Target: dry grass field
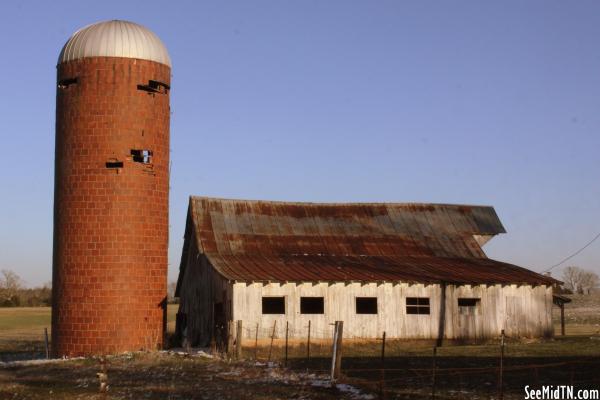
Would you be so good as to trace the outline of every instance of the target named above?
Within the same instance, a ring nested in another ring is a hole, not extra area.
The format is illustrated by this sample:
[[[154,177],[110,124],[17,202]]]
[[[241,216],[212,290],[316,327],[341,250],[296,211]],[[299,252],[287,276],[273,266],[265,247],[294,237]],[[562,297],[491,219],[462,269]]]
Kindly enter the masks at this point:
[[[233,362],[171,352],[137,353],[112,357],[109,361],[109,394],[99,394],[96,376],[100,366],[97,358],[48,363],[43,361],[10,362],[21,359],[42,358],[44,351],[44,328],[50,328],[50,310],[46,308],[0,308],[0,363],[0,398],[15,399],[145,399],[210,399],[214,398],[249,399],[332,399],[336,398],[359,399],[375,398],[383,392],[387,398],[431,399],[432,375],[432,343],[387,340],[386,347],[385,373],[381,371],[381,341],[344,341],[342,368],[344,385],[330,388],[324,379],[330,367],[331,342],[325,341],[311,343],[311,360],[306,359],[306,343],[295,343],[289,348],[287,368],[279,368],[285,359],[284,341],[276,340],[271,350],[268,341],[261,341],[255,350],[253,342],[244,343],[244,362]],[[523,385],[560,384],[573,384],[578,387],[600,388],[597,372],[600,368],[600,294],[590,296],[573,296],[573,302],[566,306],[567,336],[559,337],[559,313],[557,308],[554,315],[557,336],[552,340],[506,341],[504,364],[504,399],[523,399]],[[436,398],[490,399],[498,396],[498,369],[500,350],[497,341],[478,345],[444,346],[437,349],[436,366]],[[169,330],[173,332],[176,306],[169,306]]]

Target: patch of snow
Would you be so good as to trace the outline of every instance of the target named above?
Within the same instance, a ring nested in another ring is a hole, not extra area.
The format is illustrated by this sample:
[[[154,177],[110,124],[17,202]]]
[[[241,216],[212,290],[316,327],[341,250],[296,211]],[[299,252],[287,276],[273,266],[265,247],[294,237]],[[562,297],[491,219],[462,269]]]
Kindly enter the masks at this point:
[[[314,380],[311,382],[311,386],[316,387],[325,387],[330,388],[331,386],[331,382],[328,380]]]
[[[353,386],[346,384],[336,384],[336,388],[341,392],[344,393],[349,394],[352,399],[370,400],[375,398],[372,394],[365,394],[361,392],[361,390]]]
[[[214,358],[214,356],[202,350],[199,350],[192,356],[206,358],[210,358],[210,359]]]
[[[4,362],[0,362],[0,368],[5,368],[10,367],[21,366],[40,365],[54,363],[65,362],[84,359],[84,357],[74,357],[72,358],[66,358],[44,359],[27,360]]]
[[[372,394],[368,394],[364,393],[359,389],[353,386],[346,384],[339,383],[341,384],[335,384],[335,388],[342,393],[349,395],[352,399],[361,400],[371,400],[375,398]],[[332,387],[331,381],[326,379],[316,379],[311,382],[311,386],[315,387],[330,388]]]

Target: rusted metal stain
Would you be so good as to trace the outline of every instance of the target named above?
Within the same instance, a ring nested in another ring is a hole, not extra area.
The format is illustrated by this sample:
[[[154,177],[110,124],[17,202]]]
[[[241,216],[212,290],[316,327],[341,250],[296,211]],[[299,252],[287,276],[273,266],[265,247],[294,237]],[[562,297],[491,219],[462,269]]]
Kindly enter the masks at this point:
[[[228,279],[246,281],[393,281],[467,283],[519,283],[552,284],[553,279],[516,266],[488,259],[473,235],[494,235],[506,232],[492,207],[438,204],[412,204],[390,203],[337,204],[299,203],[219,199],[202,197],[190,197],[189,222],[194,224],[199,249],[219,272]]]

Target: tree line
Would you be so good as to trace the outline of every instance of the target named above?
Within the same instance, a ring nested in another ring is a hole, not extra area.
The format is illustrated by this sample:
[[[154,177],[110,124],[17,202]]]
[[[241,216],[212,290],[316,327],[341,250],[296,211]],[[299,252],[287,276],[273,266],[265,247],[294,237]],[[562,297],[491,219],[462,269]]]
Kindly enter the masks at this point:
[[[575,266],[569,266],[564,269],[562,277],[563,284],[563,288],[572,293],[583,294],[589,294],[599,286],[600,281],[598,275],[593,272],[585,270]]]
[[[31,307],[50,306],[52,302],[52,295],[51,282],[39,287],[26,288],[21,278],[15,272],[8,270],[2,270],[0,273],[0,307],[12,307],[27,306]]]
[[[52,286],[50,282],[38,287],[30,288],[26,287],[22,279],[14,272],[10,270],[2,270],[0,273],[0,307],[36,307],[51,306],[52,302]],[[168,297],[167,299],[169,303],[177,303],[178,299],[173,295],[175,294],[176,282],[171,282],[168,286]]]

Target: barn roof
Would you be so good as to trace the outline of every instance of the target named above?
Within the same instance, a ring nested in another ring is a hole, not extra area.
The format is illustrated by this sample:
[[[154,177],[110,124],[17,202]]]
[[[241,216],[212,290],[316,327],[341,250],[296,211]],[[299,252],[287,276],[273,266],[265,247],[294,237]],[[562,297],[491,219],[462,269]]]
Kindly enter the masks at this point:
[[[516,266],[488,259],[479,244],[477,237],[489,237],[505,231],[493,208],[488,206],[399,203],[353,203],[335,204],[259,201],[191,197],[186,232],[186,245],[194,236],[200,253],[204,254],[216,270],[227,279],[243,281],[387,281],[476,283],[554,283],[553,279]],[[184,244],[183,267],[187,249]]]

